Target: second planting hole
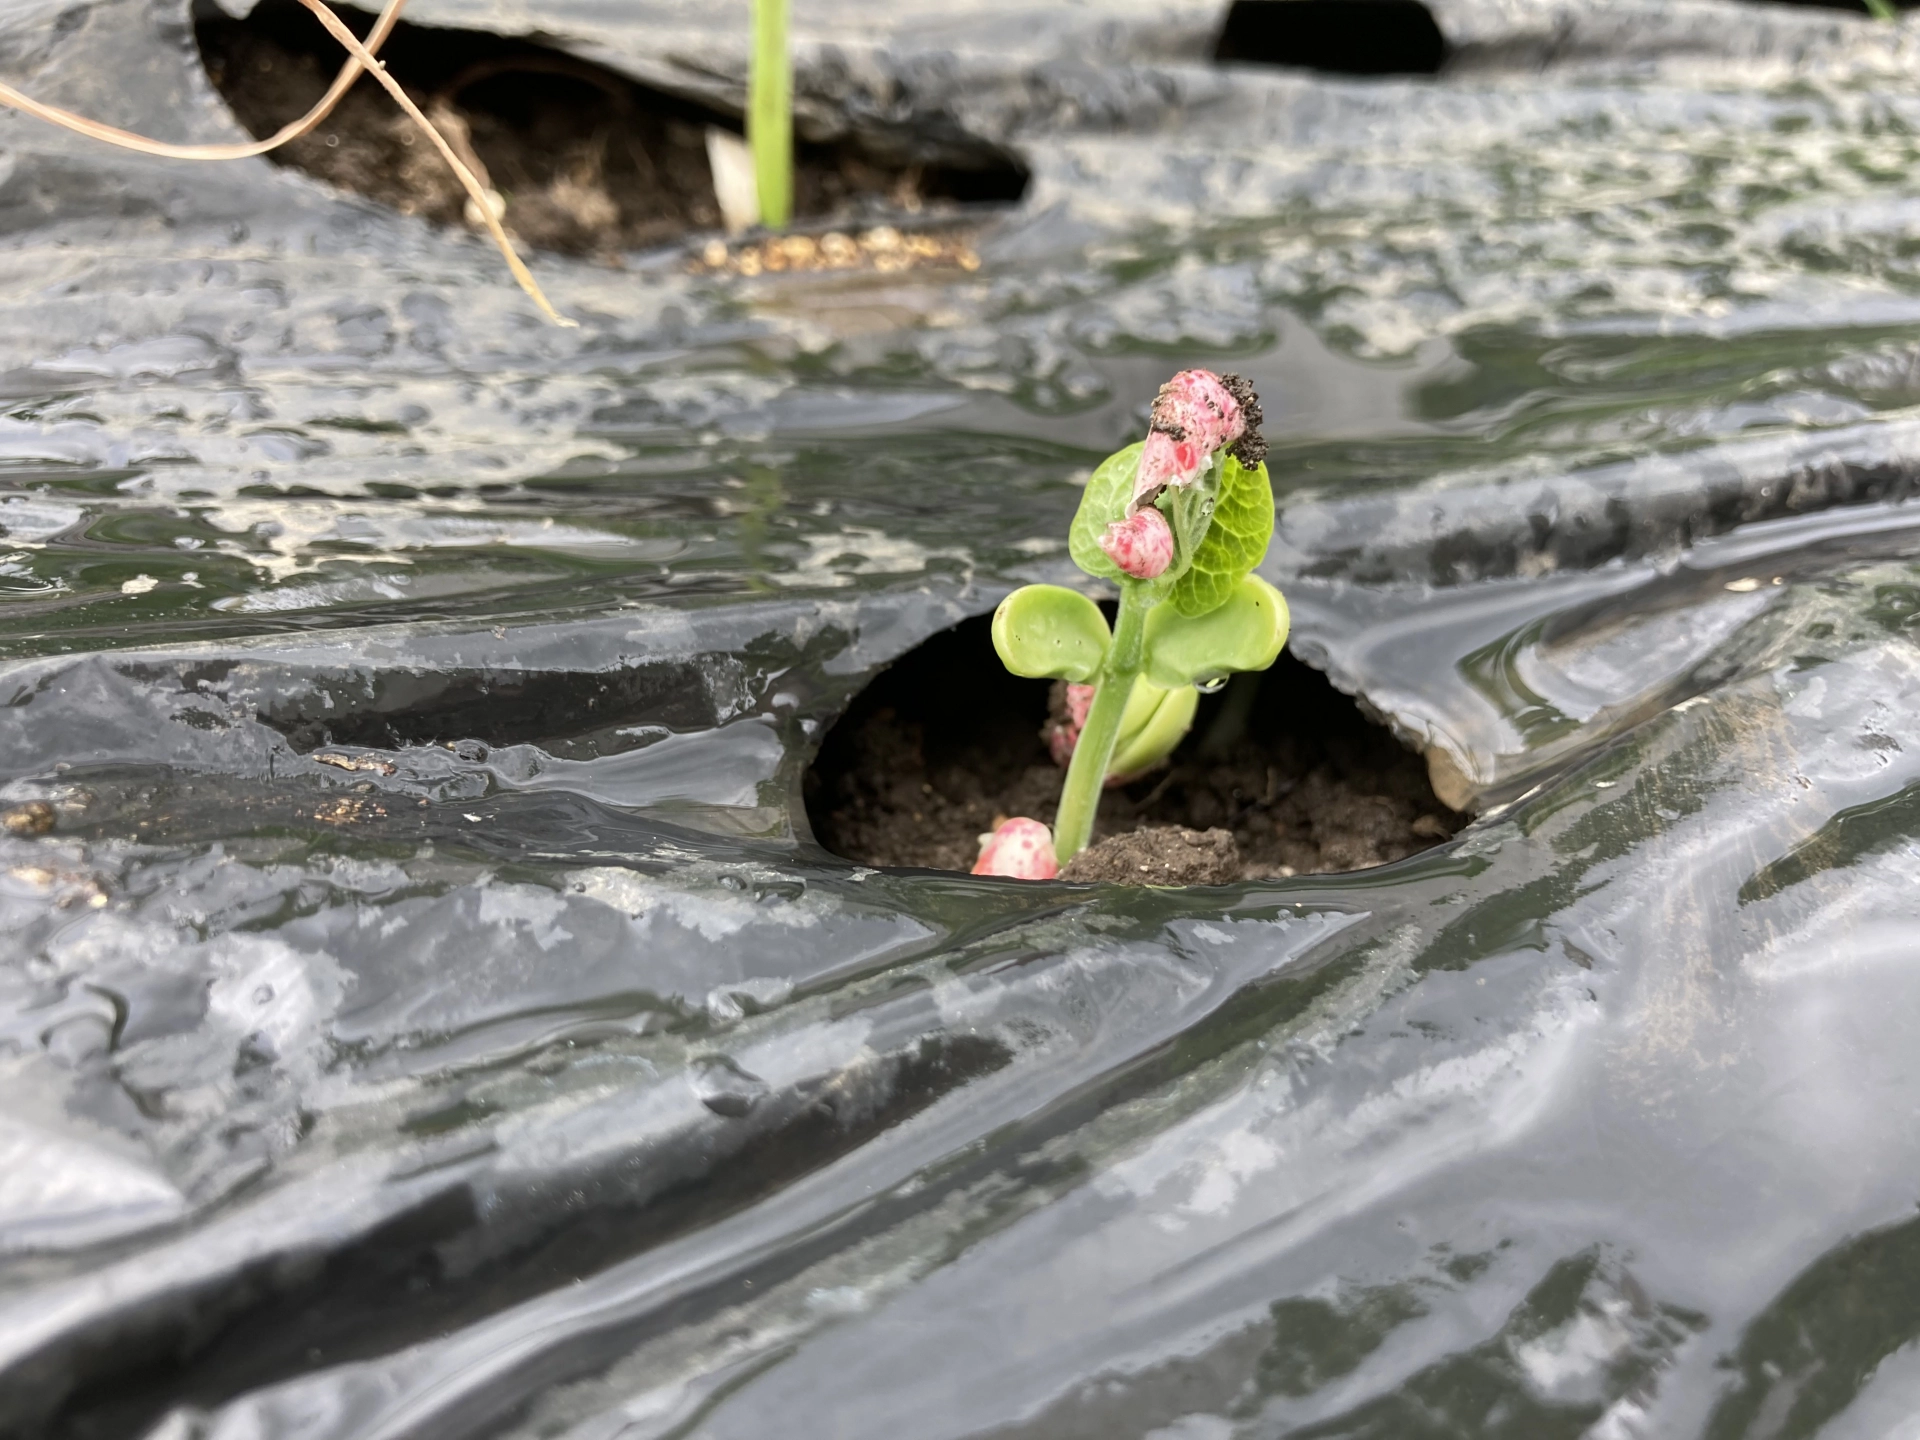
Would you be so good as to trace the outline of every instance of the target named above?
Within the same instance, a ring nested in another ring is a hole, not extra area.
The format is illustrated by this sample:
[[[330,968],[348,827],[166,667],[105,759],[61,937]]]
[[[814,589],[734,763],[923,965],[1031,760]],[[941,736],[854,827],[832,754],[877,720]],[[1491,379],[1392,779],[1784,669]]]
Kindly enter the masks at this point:
[[[1192,731],[1166,767],[1103,795],[1095,840],[1150,825],[1229,829],[1238,847],[1243,879],[1361,870],[1416,853],[1451,837],[1467,820],[1435,798],[1424,763],[1313,669],[1285,654],[1265,675],[1243,677],[1203,700]],[[1023,815],[1052,824],[1063,774],[1050,760],[1039,734],[1047,715],[1049,684],[1011,676],[999,665],[990,640],[990,617],[978,617],[933,638],[878,675],[830,732],[806,779],[807,811],[819,842],[843,858],[874,866],[969,870],[977,856],[977,838],[1003,816]]]
[[[1420,0],[1233,0],[1215,46],[1215,60],[1300,68],[1326,73],[1364,76],[1437,74],[1448,58],[1449,47],[1433,15]]]
[[[1780,4],[1805,8],[1845,11],[1868,17],[1873,16],[1873,7],[1864,0],[1758,0],[1758,3]],[[1893,7],[1900,10],[1912,9],[1920,4],[1920,0],[1891,0]]]
[[[707,127],[739,134],[739,118],[649,87],[549,46],[483,31],[413,25],[402,21],[379,52],[390,72],[505,202],[503,222],[517,238],[536,248],[605,258],[719,227],[722,219],[708,158]],[[794,207],[798,222],[864,223],[969,205],[1017,202],[1027,186],[1027,170],[1005,150],[967,137],[878,134],[828,143],[797,142]],[[380,86],[363,76],[318,130],[273,152],[269,158],[406,213],[449,225],[467,223],[468,197],[437,152]],[[244,128],[259,139],[306,112],[327,89],[345,54],[296,0],[262,0],[243,21],[204,3],[196,10],[196,35],[210,79]],[[345,23],[364,39],[376,17],[361,10],[335,7]]]

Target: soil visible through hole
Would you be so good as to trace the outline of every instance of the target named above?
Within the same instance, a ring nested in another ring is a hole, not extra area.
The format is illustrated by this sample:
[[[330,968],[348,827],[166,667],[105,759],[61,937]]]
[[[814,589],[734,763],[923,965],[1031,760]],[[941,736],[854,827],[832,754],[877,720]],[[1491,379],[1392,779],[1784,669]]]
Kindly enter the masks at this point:
[[[722,224],[705,142],[709,125],[738,135],[739,119],[654,89],[554,48],[482,31],[417,26],[401,22],[380,52],[389,69],[468,163],[506,202],[502,221],[514,236],[535,248],[614,259],[621,252],[660,244]],[[1026,170],[994,146],[954,142],[938,153],[903,135],[888,149],[880,141],[796,145],[795,221],[862,224],[966,203],[1017,201],[1027,182]],[[269,158],[399,210],[445,224],[474,224],[467,195],[437,152],[385,92],[363,77],[316,131],[273,152]],[[243,22],[204,6],[195,30],[210,79],[246,129],[258,139],[308,111],[337,73],[345,54],[296,0],[263,0]],[[337,6],[344,23],[364,38],[375,17]]]
[[[1434,797],[1423,763],[1313,669],[1286,655],[1266,675],[1242,677],[1203,701],[1193,730],[1166,768],[1104,794],[1095,840],[1151,825],[1230,830],[1238,846],[1242,878],[1259,879],[1363,869],[1414,854],[1452,836],[1467,820]],[[1052,824],[1063,774],[1049,759],[1040,733],[1048,708],[1048,683],[1015,678],[1001,669],[991,645],[987,616],[935,637],[876,678],[828,735],[806,781],[807,810],[820,843],[845,858],[875,866],[970,870],[978,852],[977,838],[1003,817],[1022,815]]]

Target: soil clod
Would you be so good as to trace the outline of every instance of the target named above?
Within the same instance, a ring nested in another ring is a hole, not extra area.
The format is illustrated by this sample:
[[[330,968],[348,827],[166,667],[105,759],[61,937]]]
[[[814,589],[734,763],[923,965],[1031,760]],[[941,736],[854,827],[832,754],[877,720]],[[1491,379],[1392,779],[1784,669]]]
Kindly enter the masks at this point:
[[[1150,826],[1101,840],[1074,856],[1060,872],[1060,880],[1163,886],[1231,883],[1242,878],[1243,867],[1233,833],[1219,827],[1198,831],[1177,826]]]

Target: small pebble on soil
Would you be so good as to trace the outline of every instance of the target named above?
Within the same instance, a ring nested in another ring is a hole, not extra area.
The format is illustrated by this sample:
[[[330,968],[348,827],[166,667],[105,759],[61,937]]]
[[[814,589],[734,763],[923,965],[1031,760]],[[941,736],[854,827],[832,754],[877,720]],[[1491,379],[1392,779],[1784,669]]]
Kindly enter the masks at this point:
[[[922,268],[953,268],[972,273],[980,268],[980,259],[967,238],[956,234],[917,233],[905,234],[890,226],[878,226],[862,232],[828,232],[817,239],[807,235],[791,235],[728,243],[717,238],[709,241],[687,268],[696,272],[724,272],[749,277],[782,272],[798,273],[870,269],[883,274]]]

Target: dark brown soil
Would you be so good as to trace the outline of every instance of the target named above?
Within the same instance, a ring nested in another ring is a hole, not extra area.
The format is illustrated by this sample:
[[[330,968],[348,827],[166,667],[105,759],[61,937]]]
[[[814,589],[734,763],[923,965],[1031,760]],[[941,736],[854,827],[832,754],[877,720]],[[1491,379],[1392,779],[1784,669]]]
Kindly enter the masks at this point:
[[[380,53],[391,73],[505,203],[504,224],[515,237],[536,248],[607,258],[719,226],[721,220],[706,153],[705,130],[709,124],[740,133],[739,119],[657,91],[553,48],[483,32],[400,23]],[[364,76],[316,131],[271,153],[270,158],[406,213],[446,224],[466,224],[468,197],[437,152],[378,85]],[[932,160],[876,154],[875,147],[848,143],[796,147],[795,216],[797,221],[871,221],[950,202],[1014,200],[1023,191],[1027,173],[1010,157],[983,145]],[[263,0],[244,22],[208,8],[195,29],[209,76],[243,126],[258,139],[305,113],[325,91],[345,55],[294,0]],[[365,37],[373,16],[336,6],[347,25]]]
[[[1124,834],[1108,836],[1076,854],[1060,872],[1059,878],[1066,881],[1169,886],[1230,883],[1242,877],[1243,865],[1232,833],[1220,827],[1201,832],[1174,826],[1149,826]]]
[[[1257,879],[1364,869],[1421,851],[1452,836],[1466,821],[1433,796],[1424,763],[1309,667],[1286,655],[1264,676],[1239,678],[1225,692],[1204,698],[1194,729],[1166,769],[1105,792],[1095,837],[1126,834],[1148,824],[1229,831],[1238,849],[1240,877]],[[970,870],[980,837],[1004,817],[1024,815],[1052,824],[1063,772],[1051,764],[1039,736],[1048,708],[1048,684],[1008,676],[993,653],[986,616],[934,638],[879,676],[828,735],[806,782],[808,813],[821,844],[840,856],[868,865]]]

